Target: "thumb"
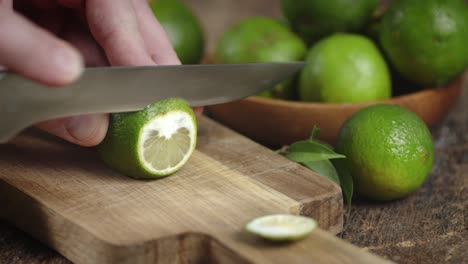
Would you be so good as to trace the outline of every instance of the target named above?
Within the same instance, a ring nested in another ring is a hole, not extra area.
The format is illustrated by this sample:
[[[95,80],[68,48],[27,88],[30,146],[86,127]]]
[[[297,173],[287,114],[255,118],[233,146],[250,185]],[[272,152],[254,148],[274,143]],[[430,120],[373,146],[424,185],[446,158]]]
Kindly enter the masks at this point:
[[[94,146],[100,143],[106,135],[109,120],[107,114],[98,114],[96,115],[86,115],[70,117],[52,120],[39,123],[37,127],[72,143],[83,146]]]
[[[51,86],[58,86],[65,85],[74,81],[79,77],[83,69],[83,61],[81,56],[78,51],[69,44],[57,38],[50,33],[34,24],[21,15],[13,11],[4,9],[0,11],[0,65],[25,77]]]
[[[8,69],[34,81],[40,82],[52,86],[60,86],[68,84],[76,80],[80,75],[83,69],[83,63],[82,58],[78,51],[69,44],[57,38],[45,30],[35,25],[22,16],[5,7],[1,8],[1,0],[0,1],[0,65],[4,66]],[[108,115],[101,114],[99,115],[77,116],[43,122],[37,125],[39,128],[73,143],[85,146],[92,146],[98,144],[104,137],[107,129],[108,121]]]

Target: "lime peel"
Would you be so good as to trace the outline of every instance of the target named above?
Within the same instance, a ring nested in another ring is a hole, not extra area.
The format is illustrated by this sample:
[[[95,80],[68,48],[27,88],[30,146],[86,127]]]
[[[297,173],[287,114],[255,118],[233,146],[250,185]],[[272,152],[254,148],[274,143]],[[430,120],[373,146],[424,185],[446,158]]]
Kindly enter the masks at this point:
[[[288,214],[272,214],[255,218],[249,221],[245,226],[245,230],[250,233],[261,237],[268,240],[277,241],[292,241],[304,238],[310,234],[318,225],[314,219],[308,217]]]
[[[169,98],[147,106],[142,111],[110,114],[109,128],[105,138],[97,147],[100,158],[111,168],[127,176],[135,178],[157,178],[167,176],[176,172],[189,160],[196,146],[197,136],[197,125],[194,113],[186,101],[176,98]]]

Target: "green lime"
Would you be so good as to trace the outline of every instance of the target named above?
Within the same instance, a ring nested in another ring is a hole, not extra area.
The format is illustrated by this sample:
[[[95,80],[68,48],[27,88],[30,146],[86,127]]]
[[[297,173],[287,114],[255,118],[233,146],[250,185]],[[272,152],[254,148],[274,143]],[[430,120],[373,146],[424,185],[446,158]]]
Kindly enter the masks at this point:
[[[250,17],[239,22],[231,27],[222,35],[217,44],[213,60],[216,63],[244,63],[267,62],[278,62],[301,61],[304,59],[307,50],[304,42],[281,22],[271,18],[261,17]],[[261,95],[269,97],[288,99],[292,98],[294,93],[294,77],[279,84],[273,88],[261,94]]]
[[[289,20],[294,30],[310,45],[321,38],[336,32],[359,32],[364,31],[365,27],[372,17],[373,12],[377,9],[379,0],[282,0],[281,5],[284,16]]]
[[[261,237],[268,240],[277,241],[292,241],[304,238],[312,232],[317,227],[317,223],[314,219],[307,217],[288,214],[273,214],[255,218],[247,223],[245,227],[245,230],[250,233]]]
[[[169,175],[177,171],[189,160],[196,146],[197,129],[196,120],[193,111],[184,100],[174,98],[161,101],[148,106],[141,111],[111,114],[109,128],[106,136],[101,144],[97,146],[98,153],[104,162],[110,167],[128,176],[136,178],[155,178]]]
[[[434,86],[443,85],[463,72],[468,66],[468,50],[467,46],[468,40],[468,7],[463,0],[453,0],[449,1],[443,0],[397,0],[391,4],[388,10],[383,16],[382,21],[379,27],[381,44],[390,61],[404,77],[422,86]]]
[[[304,101],[335,102],[362,102],[380,100],[391,97],[391,81],[389,71],[385,61],[378,49],[370,39],[360,35],[345,33],[338,33],[325,38],[316,43],[310,50],[307,56],[306,65],[301,72],[299,82],[299,100]]]
[[[336,151],[346,156],[345,162],[352,176],[356,191],[362,195],[377,200],[391,200],[401,198],[417,190],[426,179],[432,168],[434,152],[431,134],[424,122],[414,113],[402,107],[382,104],[364,108],[354,114],[343,124],[337,139]]]
[[[204,54],[204,33],[201,25],[198,19],[189,7],[179,0],[151,0],[150,5],[155,15],[165,30],[182,64],[199,64]]]

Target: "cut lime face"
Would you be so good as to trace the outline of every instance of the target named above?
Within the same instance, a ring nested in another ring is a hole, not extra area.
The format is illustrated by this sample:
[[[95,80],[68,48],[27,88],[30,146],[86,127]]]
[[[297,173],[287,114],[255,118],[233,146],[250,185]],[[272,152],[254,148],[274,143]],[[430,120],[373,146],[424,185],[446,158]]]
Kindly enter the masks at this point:
[[[133,178],[157,178],[167,176],[175,172],[188,162],[196,146],[197,136],[197,125],[194,113],[186,101],[176,98],[171,98],[157,102],[146,107],[141,111],[111,114],[108,131],[106,137],[97,149],[103,161],[111,168]]]
[[[258,217],[250,221],[246,224],[245,229],[250,233],[272,241],[289,241],[298,240],[304,238],[312,232],[317,226],[317,222],[313,219],[308,217],[286,214],[272,214],[274,215],[269,215]]]
[[[169,174],[179,169],[188,159],[191,155],[195,147],[196,128],[191,115],[185,112],[179,111],[172,111],[160,116],[157,116],[148,123],[142,128],[138,147],[140,160],[147,171],[157,174]]]

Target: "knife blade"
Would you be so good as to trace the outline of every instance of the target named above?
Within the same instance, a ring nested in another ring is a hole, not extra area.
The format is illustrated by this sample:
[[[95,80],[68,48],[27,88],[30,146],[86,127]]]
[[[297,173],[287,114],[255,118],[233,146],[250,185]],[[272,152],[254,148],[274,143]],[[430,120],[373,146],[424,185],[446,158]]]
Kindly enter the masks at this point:
[[[75,82],[67,86],[59,88],[53,88],[31,81],[13,73],[0,71],[0,144],[7,141],[28,126],[41,121],[68,116],[97,113],[111,113],[137,111],[152,103],[168,98],[177,97],[186,100],[192,107],[224,103],[241,99],[265,90],[290,77],[304,66],[304,62],[291,62],[281,63],[216,64],[196,65],[167,65],[131,67],[108,67],[86,68],[80,78]]]

